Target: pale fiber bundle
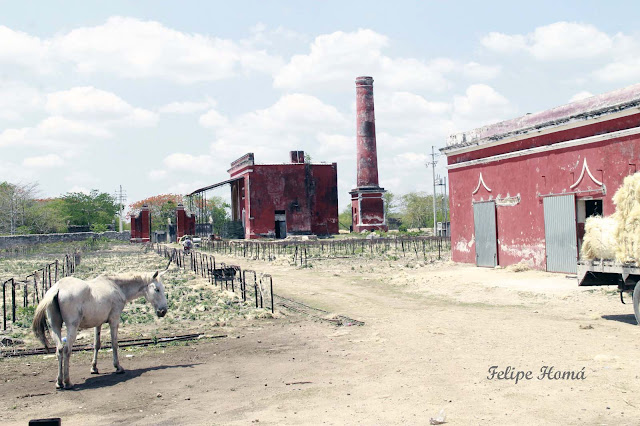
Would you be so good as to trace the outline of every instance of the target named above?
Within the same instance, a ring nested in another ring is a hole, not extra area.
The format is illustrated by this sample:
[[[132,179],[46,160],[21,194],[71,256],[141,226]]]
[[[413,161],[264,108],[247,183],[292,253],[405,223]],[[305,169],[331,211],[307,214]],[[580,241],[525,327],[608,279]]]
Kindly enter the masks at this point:
[[[599,259],[611,259],[615,258],[617,244],[615,236],[618,225],[616,214],[608,217],[594,216],[587,218],[585,226],[585,234],[583,240],[581,252],[581,257],[588,260]]]
[[[615,232],[616,248],[615,258],[617,262],[626,263],[632,262],[638,264],[640,263],[640,173],[636,173],[625,178],[622,185],[614,195],[613,200],[616,206],[617,224]]]

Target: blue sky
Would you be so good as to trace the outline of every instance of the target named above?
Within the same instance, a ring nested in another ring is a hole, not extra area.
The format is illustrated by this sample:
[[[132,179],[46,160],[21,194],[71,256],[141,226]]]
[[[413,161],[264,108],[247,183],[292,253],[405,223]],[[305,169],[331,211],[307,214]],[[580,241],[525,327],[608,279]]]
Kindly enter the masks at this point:
[[[373,75],[378,139],[380,185],[393,192],[431,191],[431,176],[424,164],[432,146],[443,147],[448,135],[640,82],[640,34],[637,29],[638,6],[632,2],[465,2],[425,1],[367,2],[309,1],[197,2],[193,1],[19,2],[0,1],[0,180],[38,183],[43,197],[93,189],[111,193],[122,184],[130,202],[162,193],[182,193],[226,179],[230,161],[252,151],[258,163],[287,162],[289,150],[303,149],[317,162],[338,162],[340,209],[348,203],[348,192],[355,184],[355,77]],[[436,172],[446,174],[442,157]],[[213,193],[228,197],[228,187]]]

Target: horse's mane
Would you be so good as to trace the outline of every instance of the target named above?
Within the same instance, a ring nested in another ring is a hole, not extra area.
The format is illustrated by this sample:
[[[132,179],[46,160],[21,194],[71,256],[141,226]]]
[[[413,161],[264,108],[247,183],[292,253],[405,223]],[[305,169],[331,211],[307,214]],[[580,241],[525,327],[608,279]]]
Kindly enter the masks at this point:
[[[144,285],[150,283],[152,280],[152,273],[130,272],[129,273],[111,274],[103,274],[106,278],[112,281],[117,285],[121,287],[123,286],[136,285]]]

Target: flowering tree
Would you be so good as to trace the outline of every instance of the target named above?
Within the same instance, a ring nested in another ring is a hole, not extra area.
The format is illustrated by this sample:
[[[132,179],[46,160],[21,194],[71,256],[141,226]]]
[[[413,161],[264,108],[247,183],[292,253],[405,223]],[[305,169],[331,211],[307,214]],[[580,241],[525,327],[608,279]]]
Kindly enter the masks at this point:
[[[159,230],[165,228],[170,218],[173,224],[175,221],[175,211],[178,204],[183,202],[183,196],[175,194],[159,194],[130,204],[129,209],[128,216],[132,216],[136,215],[143,205],[147,205],[150,209],[152,230]]]

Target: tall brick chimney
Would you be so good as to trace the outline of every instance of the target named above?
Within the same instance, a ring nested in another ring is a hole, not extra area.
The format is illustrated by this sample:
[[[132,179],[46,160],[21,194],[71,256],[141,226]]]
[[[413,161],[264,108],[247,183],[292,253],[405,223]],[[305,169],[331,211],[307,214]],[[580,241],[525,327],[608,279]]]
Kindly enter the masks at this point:
[[[380,230],[387,231],[386,217],[384,213],[384,201],[382,197],[385,192],[383,188],[379,187],[378,176],[373,87],[373,78],[366,76],[356,78],[357,136],[357,187],[350,192],[352,201],[352,209],[353,231],[358,232],[365,230]]]

